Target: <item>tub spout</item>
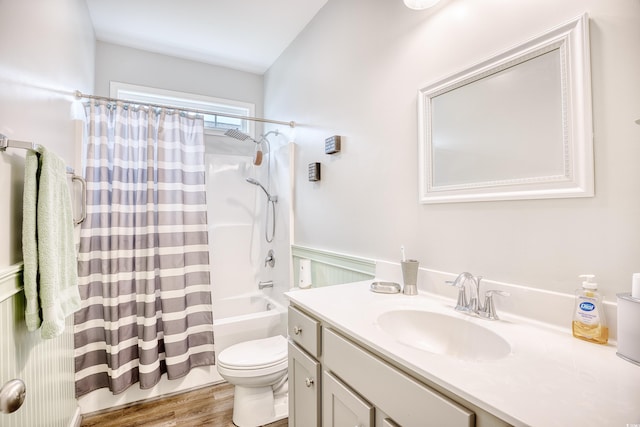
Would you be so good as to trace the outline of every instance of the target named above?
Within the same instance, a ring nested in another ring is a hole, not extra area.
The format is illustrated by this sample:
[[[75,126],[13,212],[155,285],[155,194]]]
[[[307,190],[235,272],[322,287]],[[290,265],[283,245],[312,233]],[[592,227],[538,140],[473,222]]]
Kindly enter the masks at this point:
[[[259,281],[258,285],[258,289],[263,290],[261,289],[268,288],[273,288],[273,281],[269,280],[270,281]]]

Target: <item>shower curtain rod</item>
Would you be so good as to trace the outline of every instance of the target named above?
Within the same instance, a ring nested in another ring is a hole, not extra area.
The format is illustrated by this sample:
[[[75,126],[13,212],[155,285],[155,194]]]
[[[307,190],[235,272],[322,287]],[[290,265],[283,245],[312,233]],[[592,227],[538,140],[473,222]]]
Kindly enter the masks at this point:
[[[106,97],[94,95],[84,94],[80,91],[76,90],[75,95],[78,99],[83,98],[107,101],[110,102],[119,102],[131,104],[142,105],[155,108],[162,108],[201,114],[213,115],[223,117],[240,119],[272,124],[285,125],[295,129],[296,123],[292,121],[287,122],[267,119],[223,113],[216,113],[209,111],[179,107],[157,104],[144,103],[122,99]]]

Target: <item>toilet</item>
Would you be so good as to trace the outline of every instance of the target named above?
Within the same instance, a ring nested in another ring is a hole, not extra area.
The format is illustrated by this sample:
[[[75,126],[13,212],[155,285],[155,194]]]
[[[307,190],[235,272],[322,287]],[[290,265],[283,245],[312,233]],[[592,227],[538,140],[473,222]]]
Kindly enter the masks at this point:
[[[234,395],[233,422],[240,427],[256,427],[288,417],[288,363],[287,340],[282,335],[268,338],[248,341],[233,345],[223,350],[217,357],[217,369],[222,378],[235,386]]]

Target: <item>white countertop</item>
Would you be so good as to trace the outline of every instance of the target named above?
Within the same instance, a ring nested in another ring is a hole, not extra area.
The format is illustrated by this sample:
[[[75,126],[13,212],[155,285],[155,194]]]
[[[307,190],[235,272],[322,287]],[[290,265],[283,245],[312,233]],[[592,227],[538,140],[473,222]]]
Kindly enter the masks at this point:
[[[371,280],[349,284],[287,292],[290,300],[349,336],[412,371],[416,375],[441,386],[509,423],[519,426],[592,426],[596,427],[640,425],[640,367],[617,357],[615,344],[597,345],[573,338],[569,329],[558,329],[517,317],[501,313],[501,320],[492,322],[453,311],[454,301],[423,292],[416,296],[379,294],[369,291]],[[512,351],[507,357],[492,361],[466,361],[443,355],[434,354],[399,343],[376,325],[378,314],[399,308],[405,308],[443,313],[477,323],[495,332],[510,343]]]

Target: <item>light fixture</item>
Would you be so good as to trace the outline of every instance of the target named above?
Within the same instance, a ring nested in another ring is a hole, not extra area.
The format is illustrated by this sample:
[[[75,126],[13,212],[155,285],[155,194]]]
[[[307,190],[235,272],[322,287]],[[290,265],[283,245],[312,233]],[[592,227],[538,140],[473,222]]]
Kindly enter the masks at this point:
[[[436,5],[440,0],[404,0],[404,5],[408,7],[409,9],[418,10],[428,9],[429,8]]]
[[[409,8],[415,10],[421,10],[429,8],[437,4],[440,0],[403,0],[405,5]]]

